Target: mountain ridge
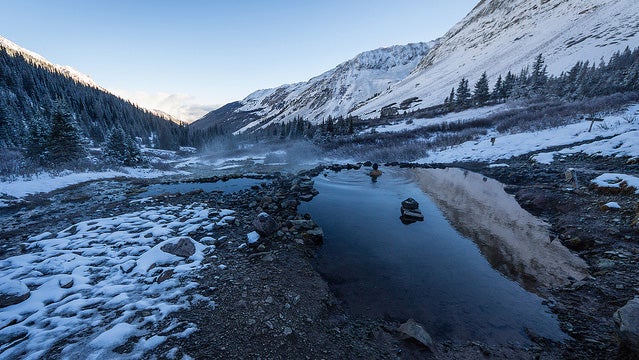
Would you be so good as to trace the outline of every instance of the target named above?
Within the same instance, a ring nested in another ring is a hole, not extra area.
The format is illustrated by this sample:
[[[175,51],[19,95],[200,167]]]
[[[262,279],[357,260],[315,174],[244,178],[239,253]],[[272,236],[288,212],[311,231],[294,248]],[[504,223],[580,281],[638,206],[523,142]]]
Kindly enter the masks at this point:
[[[491,87],[499,75],[505,76],[508,71],[515,73],[531,65],[538,54],[543,54],[549,74],[558,75],[580,61],[596,62],[628,47],[633,48],[639,46],[639,9],[634,0],[543,0],[537,1],[515,0],[481,0],[470,12],[439,39],[430,43],[428,50],[402,78],[380,86],[367,97],[348,103],[350,94],[363,86],[353,81],[349,84],[339,84],[334,80],[333,89],[341,90],[341,85],[348,85],[352,92],[348,94],[328,90],[320,85],[342,66],[357,58],[352,59],[306,82],[255,91],[240,102],[233,112],[234,121],[226,121],[226,126],[235,127],[236,133],[264,128],[270,124],[290,121],[299,116],[314,123],[320,122],[329,116],[356,116],[363,119],[380,118],[382,108],[408,102],[401,110],[410,111],[441,104],[463,77],[473,83],[486,71]],[[206,116],[195,122],[199,128],[211,125]],[[306,84],[316,85],[315,89],[305,92],[296,90]],[[371,73],[370,82],[382,79]],[[222,116],[210,116],[218,121],[225,121]],[[251,121],[242,115],[250,115]]]
[[[436,42],[432,41],[427,43],[415,43],[381,48],[361,53],[329,70],[304,82],[283,85],[275,88],[257,90],[239,102],[240,106],[234,110],[235,115],[250,114],[252,121],[241,121],[241,126],[232,129],[238,133],[261,128],[273,122],[279,123],[291,121],[298,116],[317,124],[329,116],[335,117],[348,113],[364,101],[374,96],[408,74]],[[214,119],[221,121],[219,114],[214,111],[191,125],[195,128],[205,128],[211,126]]]

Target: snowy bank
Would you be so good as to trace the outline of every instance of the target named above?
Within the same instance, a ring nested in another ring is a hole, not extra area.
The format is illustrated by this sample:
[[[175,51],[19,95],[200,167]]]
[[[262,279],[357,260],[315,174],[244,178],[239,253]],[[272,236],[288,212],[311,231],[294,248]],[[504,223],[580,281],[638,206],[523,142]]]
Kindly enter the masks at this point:
[[[58,176],[47,173],[36,175],[30,178],[25,178],[13,181],[0,182],[0,194],[5,194],[13,197],[20,198],[25,197],[26,195],[51,191],[72,185],[88,181],[120,177],[135,178],[152,178],[189,173],[181,171],[163,171],[154,169],[138,168],[126,168],[121,171],[86,172],[82,173],[64,172]]]

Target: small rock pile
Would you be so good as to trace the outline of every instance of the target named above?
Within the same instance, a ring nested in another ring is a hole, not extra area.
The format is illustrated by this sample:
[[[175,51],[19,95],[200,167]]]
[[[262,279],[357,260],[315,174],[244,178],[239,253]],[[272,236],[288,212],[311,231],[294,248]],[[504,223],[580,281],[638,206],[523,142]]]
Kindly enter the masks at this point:
[[[300,194],[298,198],[302,201],[308,201],[312,200],[314,196],[320,193],[314,188],[314,181],[308,176],[301,176],[298,180],[296,184],[294,184],[291,190],[295,191],[299,191]]]
[[[424,217],[419,208],[419,203],[412,198],[407,198],[406,200],[402,201],[401,206],[401,215],[400,219],[404,224],[408,224],[413,223],[417,221],[423,221]]]

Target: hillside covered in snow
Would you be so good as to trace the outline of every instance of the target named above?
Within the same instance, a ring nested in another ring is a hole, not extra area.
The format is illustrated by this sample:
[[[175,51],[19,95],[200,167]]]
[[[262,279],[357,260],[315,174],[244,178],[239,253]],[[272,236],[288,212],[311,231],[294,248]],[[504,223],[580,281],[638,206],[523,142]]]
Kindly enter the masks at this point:
[[[355,116],[365,119],[380,117],[382,108],[393,105],[403,111],[410,111],[441,104],[463,77],[473,85],[485,71],[492,88],[499,75],[505,76],[509,71],[516,74],[533,63],[537,55],[543,54],[549,75],[556,75],[569,70],[575,63],[585,60],[594,65],[627,47],[634,48],[639,46],[639,8],[634,0],[544,0],[540,1],[510,0],[481,0],[469,14],[437,41],[393,47],[366,52],[306,82],[256,91],[243,100],[228,105],[219,111],[214,111],[193,124],[194,128],[205,129],[214,125],[223,126],[238,132],[253,131],[275,123],[285,123],[299,117],[316,124],[328,118]]]
[[[365,52],[306,82],[284,85],[276,88],[256,91],[234,106],[231,113],[220,117],[221,112],[228,112],[228,107],[212,112],[191,125],[195,128],[202,129],[212,126],[216,120],[232,119],[232,114],[248,114],[241,119],[249,118],[253,120],[236,127],[237,119],[230,126],[240,132],[259,128],[273,122],[279,123],[288,122],[298,117],[317,123],[329,116],[336,117],[351,113],[367,100],[374,97],[408,75],[436,42],[410,44],[402,46],[394,46]]]
[[[515,73],[532,64],[537,54],[543,54],[549,73],[556,75],[568,70],[578,61],[589,61],[596,64],[603,58],[609,58],[614,52],[639,46],[639,8],[635,0],[548,0],[536,1],[514,0],[483,0],[460,22],[448,31],[407,77],[356,110],[352,114],[367,118],[379,116],[379,111],[384,106],[416,96],[423,101],[414,104],[416,108],[440,104],[462,77],[468,79],[472,85],[485,70],[492,86],[498,75],[505,75],[509,71]]]

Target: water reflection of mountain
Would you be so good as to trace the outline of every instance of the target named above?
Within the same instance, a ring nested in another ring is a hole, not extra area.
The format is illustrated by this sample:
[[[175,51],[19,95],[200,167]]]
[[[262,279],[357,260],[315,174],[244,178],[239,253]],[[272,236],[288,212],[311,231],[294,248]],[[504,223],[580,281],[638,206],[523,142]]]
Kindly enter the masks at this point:
[[[479,174],[455,168],[445,169],[415,169],[414,174],[421,189],[435,201],[451,223],[461,234],[473,240],[493,267],[529,290],[534,290],[539,286],[551,287],[568,283],[572,279],[581,279],[585,276],[587,267],[584,261],[572,253],[559,242],[549,240],[548,225],[521,208],[514,198],[503,190],[503,184]]]

